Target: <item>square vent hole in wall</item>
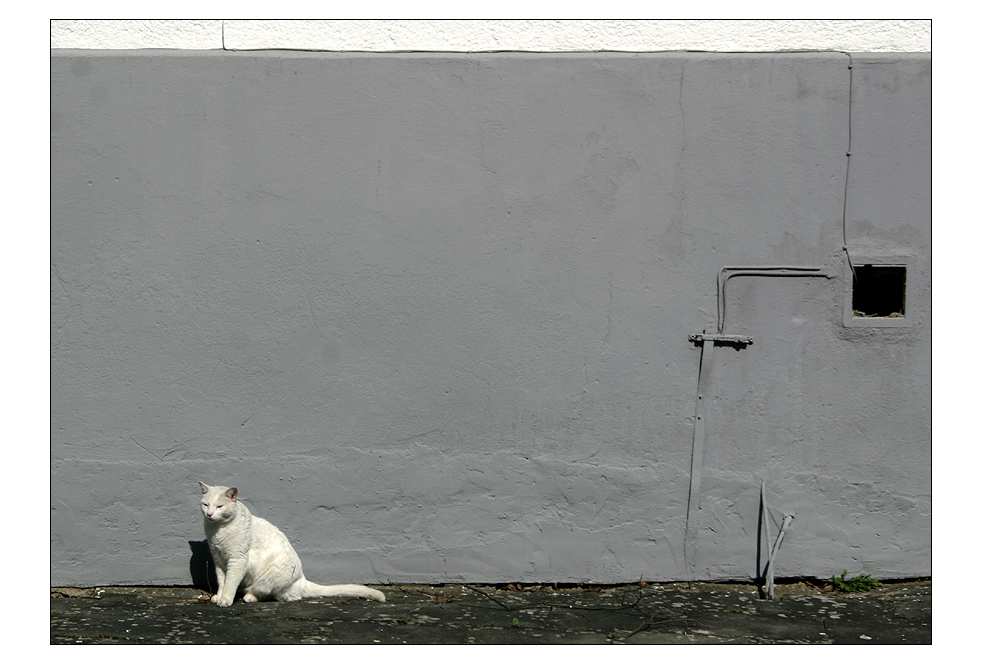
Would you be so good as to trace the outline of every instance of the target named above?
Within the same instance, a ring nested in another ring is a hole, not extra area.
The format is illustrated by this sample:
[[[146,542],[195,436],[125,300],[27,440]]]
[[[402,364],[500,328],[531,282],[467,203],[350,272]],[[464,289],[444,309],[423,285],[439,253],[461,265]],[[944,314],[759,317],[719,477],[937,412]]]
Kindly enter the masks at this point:
[[[852,269],[848,269],[849,292],[846,297],[844,323],[849,326],[884,327],[904,326],[908,324],[907,297],[907,285],[909,269],[909,261],[905,259],[863,258],[856,257],[852,263]]]

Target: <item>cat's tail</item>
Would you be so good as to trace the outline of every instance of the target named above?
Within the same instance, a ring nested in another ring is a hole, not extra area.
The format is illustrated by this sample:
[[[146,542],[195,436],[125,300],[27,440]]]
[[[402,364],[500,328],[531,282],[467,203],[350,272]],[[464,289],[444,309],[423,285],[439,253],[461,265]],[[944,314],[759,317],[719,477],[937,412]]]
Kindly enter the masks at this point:
[[[333,597],[355,597],[375,600],[382,602],[386,600],[385,595],[380,591],[361,585],[354,584],[324,585],[316,584],[303,577],[295,586],[300,593],[302,598]]]

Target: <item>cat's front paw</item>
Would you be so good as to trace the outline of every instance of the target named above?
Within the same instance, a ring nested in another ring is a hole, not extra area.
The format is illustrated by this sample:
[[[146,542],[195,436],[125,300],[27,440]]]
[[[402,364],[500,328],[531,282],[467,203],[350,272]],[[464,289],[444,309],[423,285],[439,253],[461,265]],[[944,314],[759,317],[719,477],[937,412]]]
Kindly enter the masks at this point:
[[[218,595],[214,595],[211,599],[211,601],[219,606],[224,607],[230,606],[232,603],[232,598],[224,598]]]

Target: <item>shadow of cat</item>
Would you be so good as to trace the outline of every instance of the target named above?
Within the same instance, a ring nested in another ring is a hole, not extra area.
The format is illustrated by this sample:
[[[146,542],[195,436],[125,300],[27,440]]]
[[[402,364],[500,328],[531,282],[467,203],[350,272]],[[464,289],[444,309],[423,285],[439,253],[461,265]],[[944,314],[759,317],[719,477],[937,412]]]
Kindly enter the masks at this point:
[[[189,565],[193,588],[212,593],[217,592],[218,584],[214,564],[207,541],[188,541],[191,552],[191,556]]]

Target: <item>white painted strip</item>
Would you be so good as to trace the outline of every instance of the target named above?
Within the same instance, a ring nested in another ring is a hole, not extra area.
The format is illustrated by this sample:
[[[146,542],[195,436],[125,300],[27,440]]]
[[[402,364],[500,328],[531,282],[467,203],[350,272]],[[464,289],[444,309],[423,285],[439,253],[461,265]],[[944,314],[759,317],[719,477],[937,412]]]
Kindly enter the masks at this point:
[[[221,49],[246,50],[283,49],[386,52],[397,51],[519,51],[552,52],[599,51],[750,51],[761,52],[799,50],[870,52],[931,52],[931,21],[925,20],[424,20],[52,20],[51,48],[96,49],[142,49],[146,48]]]
[[[222,19],[205,20],[51,20],[51,48],[66,49],[178,49],[195,50],[222,49]]]

